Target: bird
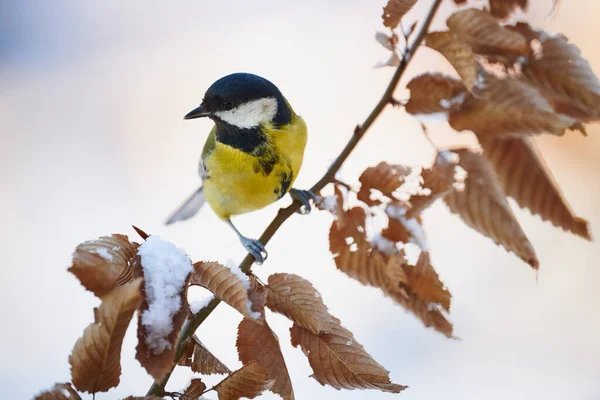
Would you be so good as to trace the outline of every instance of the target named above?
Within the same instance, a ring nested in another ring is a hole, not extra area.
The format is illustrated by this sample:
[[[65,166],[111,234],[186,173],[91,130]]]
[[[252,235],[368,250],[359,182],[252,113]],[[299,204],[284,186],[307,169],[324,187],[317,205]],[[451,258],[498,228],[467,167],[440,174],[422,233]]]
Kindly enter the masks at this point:
[[[310,200],[315,200],[316,196],[311,191],[296,189],[293,185],[302,166],[307,139],[307,127],[303,118],[296,113],[276,85],[264,78],[251,73],[239,72],[224,76],[213,83],[206,91],[200,105],[185,115],[184,119],[210,118],[214,123],[201,154],[198,171],[202,182],[200,186],[166,221],[166,225],[192,218],[206,201],[217,216],[228,224],[238,237],[241,243],[260,265],[269,257],[265,247],[259,240],[245,237],[230,220],[232,216],[247,213],[261,209],[290,193],[292,199],[301,203],[300,214],[308,214],[311,210]]]

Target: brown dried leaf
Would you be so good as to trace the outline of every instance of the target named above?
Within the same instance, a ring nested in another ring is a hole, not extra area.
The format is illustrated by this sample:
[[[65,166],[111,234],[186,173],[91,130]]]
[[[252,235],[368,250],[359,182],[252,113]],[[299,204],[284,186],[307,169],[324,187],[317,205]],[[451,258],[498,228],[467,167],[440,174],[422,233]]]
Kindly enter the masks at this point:
[[[359,179],[361,183],[361,188],[357,195],[358,199],[371,206],[382,203],[378,200],[371,200],[371,189],[378,190],[388,197],[393,198],[392,192],[401,186],[406,176],[410,173],[410,169],[403,166],[396,165],[392,165],[382,162],[375,167],[369,167],[362,173]]]
[[[388,260],[378,252],[372,252],[365,235],[365,210],[358,206],[347,211],[343,219],[334,221],[330,230],[330,250],[333,255],[337,268],[351,277],[366,285],[382,288],[389,287],[390,277],[404,276],[400,264],[394,257]]]
[[[447,312],[450,309],[451,295],[440,280],[438,275],[431,264],[429,253],[423,251],[419,257],[417,263],[414,267],[404,268],[408,279],[408,287],[415,293],[417,297],[426,302],[433,303],[439,303]]]
[[[509,58],[515,58],[521,56],[527,56],[529,53],[529,47],[524,37],[517,33],[501,26],[492,15],[487,12],[477,9],[470,8],[456,12],[448,18],[447,25],[451,32],[455,33],[460,39],[471,47],[474,53],[485,55],[497,55]]]
[[[118,385],[121,373],[120,358],[121,347],[125,333],[132,317],[142,300],[141,286],[142,280],[139,278],[132,282],[116,288],[104,296],[97,313],[97,320],[86,328],[82,337],[76,342],[69,359],[73,384],[78,390],[91,393],[106,391]]]
[[[366,213],[362,208],[354,208],[344,213],[341,218],[333,222],[330,232],[330,250],[334,256],[337,268],[363,284],[379,288],[388,296],[414,314],[428,327],[432,327],[447,336],[452,338],[452,326],[446,319],[439,308],[440,304],[429,303],[420,298],[410,289],[406,270],[412,267],[407,264],[403,254],[398,252],[387,254],[373,248],[366,239],[365,222]],[[409,218],[413,225],[419,223],[417,219]],[[390,217],[390,224],[394,221]],[[414,234],[410,232],[410,238]]]
[[[562,228],[586,239],[591,240],[587,221],[575,215],[570,208],[551,172],[547,167],[539,153],[529,138],[511,138],[502,140],[493,138],[489,138],[480,141],[485,155],[493,166],[506,194],[514,198],[520,206],[527,208],[534,214],[540,215],[543,220],[547,220],[556,226]]]
[[[399,24],[404,15],[416,4],[417,0],[388,0],[387,4],[384,8],[382,17],[384,26],[393,29],[395,29]]]
[[[519,224],[508,203],[502,190],[501,185],[490,164],[483,155],[471,151],[465,148],[452,150],[460,156],[459,165],[467,171],[468,175],[465,181],[465,189],[461,191],[455,191],[446,196],[444,200],[452,212],[458,214],[465,223],[485,236],[489,237],[508,251],[512,251],[535,269],[539,267],[539,262],[532,246]]]
[[[73,256],[72,266],[68,270],[76,276],[87,290],[89,290],[99,297],[104,295],[116,287],[131,281],[134,277],[134,271],[132,265],[132,259],[135,257],[138,245],[129,241],[127,236],[118,234],[114,234],[110,236],[105,236],[95,240],[82,243],[77,247]]]
[[[279,395],[285,400],[292,400],[295,398],[290,378],[283,356],[281,352],[278,338],[265,321],[265,324],[258,324],[250,319],[244,318],[238,326],[238,335],[236,343],[240,361],[245,365],[255,361],[262,367],[267,374],[269,378],[275,380],[272,386],[269,390],[274,393]]]
[[[244,282],[231,269],[216,262],[198,262],[194,264],[194,272],[192,273],[190,285],[199,285],[209,290],[216,296],[235,309],[245,317],[252,318],[250,306],[251,304],[248,297],[248,292]]]
[[[307,357],[314,373],[312,376],[322,385],[329,385],[337,389],[374,389],[386,392],[398,393],[408,387],[391,383],[388,371],[374,360],[355,339],[351,332],[341,326],[338,319],[338,324],[333,325],[330,333],[322,333],[317,335],[295,323],[290,330],[292,343],[294,347],[300,346]]]
[[[428,190],[430,194],[419,194],[411,196],[410,201],[412,206],[406,213],[407,217],[417,216],[436,201],[455,189],[456,186],[464,181],[464,176],[460,182],[461,177],[457,175],[456,166],[458,163],[458,155],[447,150],[443,150],[438,152],[435,163],[431,168],[427,168],[422,171],[421,175],[423,179],[422,188]]]
[[[452,77],[443,75],[438,73],[426,73],[414,78],[408,83],[407,87],[410,91],[410,98],[405,107],[406,111],[410,114],[414,115],[421,114],[428,114],[442,112],[446,112],[460,108],[466,92],[466,88],[462,82]]]
[[[218,394],[219,400],[237,400],[243,397],[251,399],[257,397],[263,392],[271,389],[275,382],[275,379],[270,379],[258,362],[251,362],[234,372],[213,388]]]
[[[280,313],[284,315],[291,320],[312,331],[318,333],[326,329],[331,322],[331,317],[326,306],[323,302],[320,294],[312,285],[309,281],[297,275],[281,273],[269,275],[267,290],[268,289],[267,305],[272,311]]]
[[[490,10],[491,15],[497,18],[503,19],[507,17],[514,12],[517,8],[521,8],[523,11],[527,11],[528,5],[528,0],[489,0]]]
[[[589,63],[582,56],[580,51],[575,45],[568,43],[568,39],[561,35],[550,37],[543,33],[539,33],[541,40],[537,42],[539,47],[539,52],[529,59],[522,67],[522,74],[528,82],[539,89],[553,105],[556,111],[570,116],[582,122],[600,121],[600,82],[593,72]]]
[[[192,371],[205,375],[220,374],[230,374],[231,372],[229,368],[224,364],[206,348],[204,344],[200,341],[196,335],[192,335],[192,339],[194,347],[193,361],[191,365]]]
[[[477,79],[478,65],[473,54],[471,47],[467,44],[459,39],[458,36],[448,31],[441,32],[432,32],[427,35],[425,39],[425,44],[429,47],[441,53],[450,63],[458,73],[467,89],[471,90]]]
[[[538,90],[519,80],[510,77],[501,79],[493,75],[486,75],[485,80],[480,88],[477,84],[473,90],[473,96],[467,96],[460,110],[450,113],[449,122],[456,131],[470,130],[481,136],[493,135],[512,136],[538,134],[548,132],[559,136],[564,134],[566,130],[575,125],[576,121],[565,115],[556,114],[554,110]]]
[[[183,394],[178,398],[181,400],[198,400],[201,395],[203,394],[206,389],[206,386],[199,377],[191,380],[189,386],[185,390]]]
[[[56,383],[52,388],[41,393],[36,396],[33,400],[81,400],[79,395],[72,387],[70,383]]]

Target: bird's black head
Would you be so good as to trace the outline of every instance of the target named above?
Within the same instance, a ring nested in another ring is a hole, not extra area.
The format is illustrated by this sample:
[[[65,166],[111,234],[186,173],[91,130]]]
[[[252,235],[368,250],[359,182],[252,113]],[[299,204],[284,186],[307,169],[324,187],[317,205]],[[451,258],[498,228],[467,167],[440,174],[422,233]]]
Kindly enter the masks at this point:
[[[276,126],[287,125],[291,119],[291,112],[278,88],[268,80],[256,75],[247,73],[235,73],[221,78],[212,84],[208,89],[200,106],[186,115],[185,119],[190,119],[202,117],[210,117],[218,124],[227,124],[238,128],[245,129],[257,127],[260,123],[271,122]]]

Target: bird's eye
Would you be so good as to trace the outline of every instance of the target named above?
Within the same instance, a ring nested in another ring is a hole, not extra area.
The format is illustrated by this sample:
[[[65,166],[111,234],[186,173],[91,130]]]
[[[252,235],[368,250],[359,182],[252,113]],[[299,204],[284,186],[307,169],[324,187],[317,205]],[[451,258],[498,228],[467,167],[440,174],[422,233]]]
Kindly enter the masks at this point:
[[[222,108],[222,109],[227,111],[232,109],[233,107],[233,106],[232,102],[228,101],[226,101],[221,104]]]

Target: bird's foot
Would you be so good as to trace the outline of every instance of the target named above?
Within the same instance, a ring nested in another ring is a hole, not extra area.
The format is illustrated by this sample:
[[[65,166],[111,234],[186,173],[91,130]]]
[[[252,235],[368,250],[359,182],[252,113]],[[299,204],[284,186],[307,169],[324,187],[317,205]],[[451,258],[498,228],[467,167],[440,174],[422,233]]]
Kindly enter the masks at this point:
[[[259,240],[246,238],[247,237],[240,237],[240,241],[244,247],[254,258],[259,265],[264,263],[268,256],[268,254],[263,244]]]
[[[302,206],[297,212],[304,215],[309,214],[311,211],[310,199],[315,200],[316,196],[312,191],[308,190],[301,190],[292,188],[289,192],[293,200],[300,202]]]

